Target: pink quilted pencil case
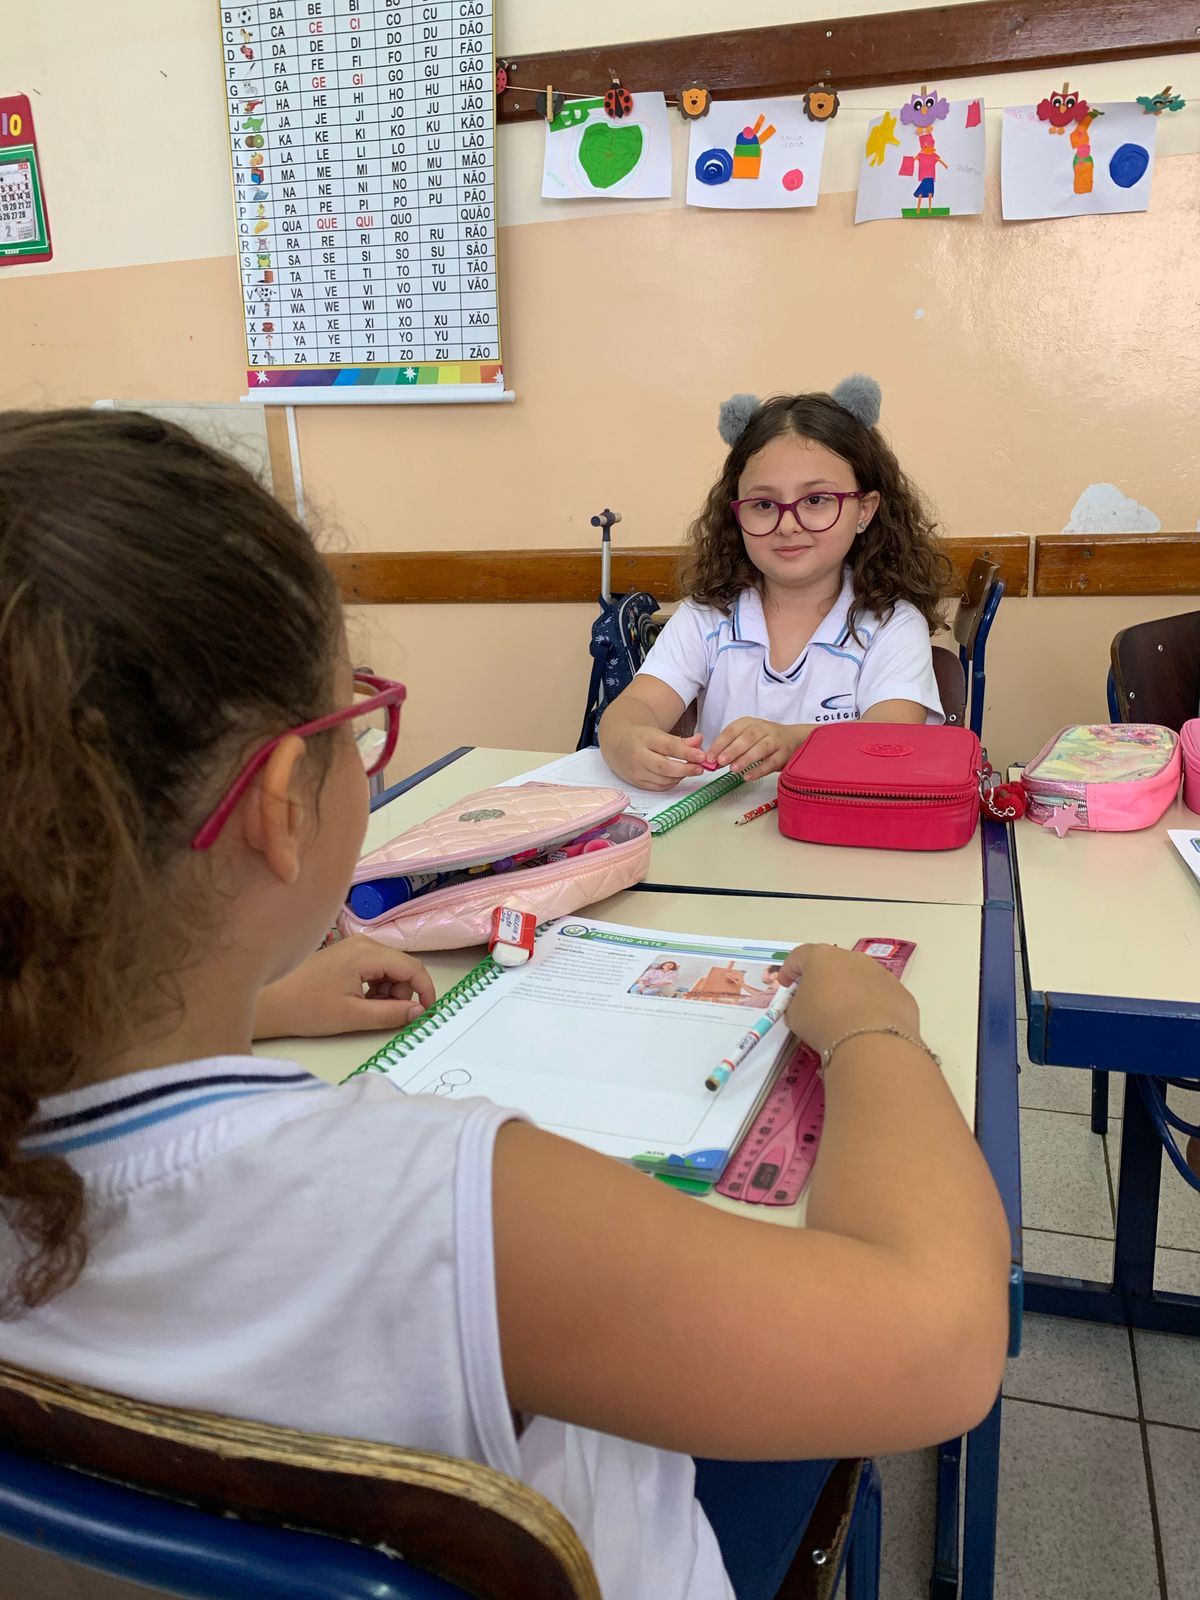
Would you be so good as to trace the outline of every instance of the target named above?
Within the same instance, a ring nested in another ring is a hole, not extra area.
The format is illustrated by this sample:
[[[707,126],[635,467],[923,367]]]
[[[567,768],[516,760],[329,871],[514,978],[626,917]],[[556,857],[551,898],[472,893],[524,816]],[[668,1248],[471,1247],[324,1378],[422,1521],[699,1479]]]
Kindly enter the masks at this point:
[[[408,951],[448,950],[487,942],[494,907],[503,906],[534,913],[540,922],[575,912],[643,880],[649,861],[652,834],[646,820],[624,814],[628,797],[619,789],[532,783],[487,789],[468,796],[365,855],[359,862],[337,927],[343,935],[362,933]]]

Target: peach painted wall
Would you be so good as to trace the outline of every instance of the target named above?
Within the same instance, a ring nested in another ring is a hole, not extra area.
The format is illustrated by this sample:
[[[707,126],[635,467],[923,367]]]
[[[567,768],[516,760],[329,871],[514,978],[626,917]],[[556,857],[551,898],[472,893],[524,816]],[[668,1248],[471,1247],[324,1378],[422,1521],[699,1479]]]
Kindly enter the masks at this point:
[[[1192,108],[1161,130],[1152,206],[1147,215],[1002,226],[993,170],[986,217],[934,226],[851,224],[860,130],[893,90],[850,95],[830,135],[820,206],[797,215],[707,213],[661,204],[545,203],[536,198],[541,132],[528,124],[500,133],[502,331],[512,407],[300,409],[297,417],[306,496],[322,536],[337,549],[593,545],[587,516],[606,503],[623,510],[622,541],[656,544],[676,539],[719,462],[715,404],[731,390],[827,386],[850,369],[873,371],[884,387],[884,423],[903,462],[936,502],[949,535],[1062,529],[1089,484],[1114,483],[1173,530],[1197,527],[1200,310],[1194,282],[1200,251],[1200,116]],[[215,0],[123,0],[106,9],[69,1],[24,9],[0,90],[31,93],[58,255],[51,265],[0,270],[0,404],[48,404],[97,399],[234,400],[243,390],[239,306],[224,150]],[[564,749],[574,743],[586,676],[590,607],[357,607],[351,618],[359,656],[409,682],[402,770],[463,742]],[[988,737],[997,758],[1027,753],[1058,723],[1102,714],[1107,641],[1120,625],[1200,603],[1084,599],[1005,602],[992,640]],[[502,51],[697,30],[724,21],[716,0],[611,3],[604,13],[538,0],[497,0]],[[147,90],[165,119],[177,187],[148,205],[144,186],[107,160],[94,126],[137,139],[143,116],[105,86],[105,39],[139,30],[162,77]],[[1129,97],[1184,73],[1179,60],[1094,69],[1085,90],[1094,99]],[[848,4],[753,0],[745,24],[866,9]],[[1044,74],[970,81],[995,107],[1041,97]],[[286,456],[275,415],[276,461],[288,493]],[[684,128],[676,130],[676,187],[682,191]],[[989,113],[994,167],[999,113]]]

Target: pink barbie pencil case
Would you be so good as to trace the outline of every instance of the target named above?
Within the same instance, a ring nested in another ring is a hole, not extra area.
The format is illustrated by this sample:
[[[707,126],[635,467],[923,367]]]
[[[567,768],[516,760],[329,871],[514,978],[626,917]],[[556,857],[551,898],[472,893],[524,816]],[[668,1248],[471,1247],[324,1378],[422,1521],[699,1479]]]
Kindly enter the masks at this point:
[[[1095,831],[1133,831],[1153,825],[1174,801],[1179,789],[1181,769],[1180,740],[1173,731],[1157,724],[1072,725],[1059,731],[1024,770],[1021,781],[1028,801],[1028,818],[1063,835],[1074,828]]]
[[[407,951],[449,950],[487,942],[494,907],[503,906],[534,913],[541,923],[577,911],[643,880],[649,863],[652,833],[646,820],[624,814],[628,796],[618,789],[530,783],[511,787],[495,787],[471,794],[362,857],[355,870],[353,884],[378,886],[382,902],[388,900],[388,880],[401,879],[416,889],[410,898],[371,917],[357,914],[351,902],[358,897],[353,886],[337,922],[343,936],[360,932]]]

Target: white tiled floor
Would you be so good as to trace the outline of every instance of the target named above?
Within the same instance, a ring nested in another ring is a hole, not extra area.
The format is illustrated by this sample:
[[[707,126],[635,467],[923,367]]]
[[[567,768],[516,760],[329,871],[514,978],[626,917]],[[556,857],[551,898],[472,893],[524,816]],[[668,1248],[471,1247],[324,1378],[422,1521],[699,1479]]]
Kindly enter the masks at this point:
[[[1005,1387],[995,1600],[1198,1600],[1200,1590],[1200,1341],[1037,1316],[1025,1317],[1023,1354],[1009,1365]],[[1027,1270],[1105,1280],[1110,1276],[1123,1085],[1116,1075],[1110,1080],[1110,1132],[1107,1140],[1090,1132],[1090,1075],[1083,1071],[1029,1066],[1022,1036],[1021,1121],[1025,1263]],[[883,1460],[885,1536],[881,1600],[926,1600],[931,1557],[935,1461],[933,1451]],[[1186,1187],[1164,1156],[1156,1286],[1200,1295],[1200,1195]],[[1171,1103],[1184,1117],[1200,1122],[1200,1097],[1172,1092]]]

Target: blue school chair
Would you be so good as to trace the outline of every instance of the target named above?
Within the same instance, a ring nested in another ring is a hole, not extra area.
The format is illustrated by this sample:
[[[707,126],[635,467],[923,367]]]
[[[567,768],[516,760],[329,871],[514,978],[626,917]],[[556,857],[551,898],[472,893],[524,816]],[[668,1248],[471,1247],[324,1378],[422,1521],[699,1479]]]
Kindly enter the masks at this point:
[[[967,681],[969,713],[967,725],[981,740],[985,706],[986,675],[985,664],[988,637],[1005,590],[1004,582],[999,575],[999,565],[981,556],[973,562],[955,618],[953,632],[963,673]]]
[[[209,1600],[440,1600],[601,1600],[591,1562],[566,1518],[532,1489],[482,1465],[444,1456],[148,1404],[0,1364],[0,1595],[5,1600],[126,1600],[148,1600],[153,1595]]]
[[[1114,722],[1143,722],[1168,726],[1178,733],[1184,722],[1200,714],[1200,612],[1191,612],[1131,626],[1119,632],[1112,640],[1106,689],[1109,719]],[[1095,1133],[1104,1134],[1108,1126],[1108,1072],[1092,1072],[1091,1126]],[[1150,1106],[1171,1158],[1179,1153],[1164,1129],[1167,1121],[1191,1135],[1195,1131],[1172,1116],[1160,1090],[1157,1105]],[[1176,1166],[1188,1182],[1198,1188],[1193,1174],[1176,1160]]]
[[[568,1521],[533,1489],[488,1468],[456,1458],[140,1402],[0,1363],[0,1600],[182,1600],[437,1600],[601,1600],[591,1562]],[[882,1495],[873,1461],[840,1462],[811,1517],[805,1539],[780,1591],[780,1600],[832,1600],[844,1571],[846,1600],[878,1600]]]

